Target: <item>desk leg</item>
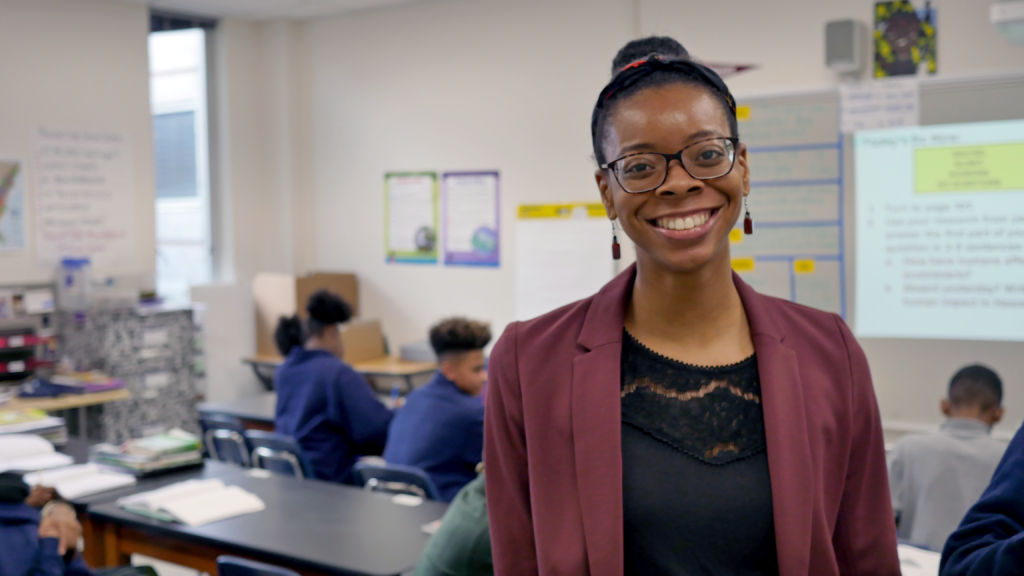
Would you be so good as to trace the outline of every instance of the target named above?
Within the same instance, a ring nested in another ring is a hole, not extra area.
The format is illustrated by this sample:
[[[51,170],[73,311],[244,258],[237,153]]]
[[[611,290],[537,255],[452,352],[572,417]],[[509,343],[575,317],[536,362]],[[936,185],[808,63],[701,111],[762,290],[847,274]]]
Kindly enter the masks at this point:
[[[102,525],[103,535],[103,562],[105,567],[113,567],[122,566],[130,564],[130,554],[122,552],[119,539],[120,537],[118,526],[111,523],[105,523]]]
[[[411,375],[405,375],[404,379],[405,379],[406,384],[407,388],[407,393],[409,393],[413,392],[414,388],[413,383],[413,376]]]
[[[82,406],[77,408],[78,426],[78,438],[81,440],[87,440],[86,407]]]
[[[250,365],[254,374],[263,385],[267,391],[274,391],[274,373],[276,369],[269,375],[262,373],[258,364],[252,363]]]
[[[92,522],[87,512],[82,512],[79,516],[79,521],[82,526],[85,546],[83,557],[87,566],[94,569],[102,566],[104,559],[104,541],[102,530]]]

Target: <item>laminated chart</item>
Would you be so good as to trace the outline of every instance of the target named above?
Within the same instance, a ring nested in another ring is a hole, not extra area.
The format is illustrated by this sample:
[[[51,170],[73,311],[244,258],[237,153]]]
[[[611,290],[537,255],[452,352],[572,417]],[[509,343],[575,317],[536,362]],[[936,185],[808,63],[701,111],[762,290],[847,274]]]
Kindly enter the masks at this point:
[[[740,139],[747,145],[751,179],[750,210],[754,223],[754,234],[746,237],[742,231],[742,217],[730,235],[733,270],[759,292],[845,315],[845,255],[843,234],[843,143],[838,128],[838,103],[834,94],[796,100],[791,98],[749,102],[738,109]]]

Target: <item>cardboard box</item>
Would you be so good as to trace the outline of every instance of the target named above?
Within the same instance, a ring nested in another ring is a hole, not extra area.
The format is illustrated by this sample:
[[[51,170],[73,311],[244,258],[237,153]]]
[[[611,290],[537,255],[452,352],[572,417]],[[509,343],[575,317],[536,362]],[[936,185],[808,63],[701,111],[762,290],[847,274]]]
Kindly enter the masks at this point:
[[[258,273],[253,282],[253,293],[256,311],[257,354],[261,356],[275,356],[280,354],[272,337],[281,316],[287,317],[298,313],[300,317],[305,317],[305,305],[310,295],[320,289],[327,289],[339,295],[352,306],[354,317],[359,315],[358,283],[355,274],[319,272],[305,276],[273,273]]]

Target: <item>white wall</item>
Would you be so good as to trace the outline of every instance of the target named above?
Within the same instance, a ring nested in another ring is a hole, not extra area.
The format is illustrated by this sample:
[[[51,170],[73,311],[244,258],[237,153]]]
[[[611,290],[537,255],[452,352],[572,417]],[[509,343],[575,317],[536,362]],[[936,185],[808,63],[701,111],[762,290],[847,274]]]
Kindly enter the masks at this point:
[[[823,66],[824,23],[845,17],[871,23],[873,2],[858,0],[821,0],[682,2],[675,0],[577,0],[502,2],[440,1],[307,23],[311,86],[312,218],[315,223],[315,263],[322,268],[356,271],[362,281],[363,315],[381,318],[393,345],[423,339],[430,322],[457,312],[491,321],[498,333],[513,317],[514,208],[522,203],[597,199],[589,139],[589,114],[597,94],[608,78],[610,60],[621,45],[637,35],[666,34],[676,37],[696,56],[707,61],[757,64],[759,69],[728,80],[738,95],[806,89],[836,84],[840,79]],[[498,169],[501,173],[503,263],[498,270],[385,265],[383,242],[383,173],[390,170]],[[866,342],[869,356],[886,356],[882,373],[875,369],[883,418],[929,424],[942,419],[936,407],[949,374],[960,364],[977,360],[1003,365],[1011,402],[1008,421],[1016,425],[1024,416],[1024,395],[1014,383],[1016,344],[994,344],[960,359],[963,350],[953,343],[906,343],[909,358],[942,357],[919,376],[935,381],[934,397],[923,398],[904,383],[908,370],[896,370],[885,342]],[[1012,47],[996,35],[987,21],[990,0],[936,0],[940,77],[1024,68],[1024,47]]]
[[[96,269],[94,273],[108,275],[152,276],[155,271],[154,200],[154,176],[147,61],[148,8],[110,0],[3,0],[0,4],[0,70],[4,71],[0,88],[0,156],[14,156],[26,160],[26,251],[13,255],[0,253],[0,285],[53,281],[55,269],[35,263],[32,131],[39,126],[115,131],[127,134],[132,146],[136,227],[136,248],[132,260],[119,268]]]

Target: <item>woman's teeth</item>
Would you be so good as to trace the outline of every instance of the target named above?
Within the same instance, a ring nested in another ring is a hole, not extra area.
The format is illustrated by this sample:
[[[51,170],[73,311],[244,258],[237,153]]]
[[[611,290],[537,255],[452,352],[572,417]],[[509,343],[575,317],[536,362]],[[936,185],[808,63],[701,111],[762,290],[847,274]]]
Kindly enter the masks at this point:
[[[700,226],[706,222],[710,216],[710,212],[703,212],[690,215],[684,218],[660,218],[656,220],[656,226],[671,230],[688,230]]]

